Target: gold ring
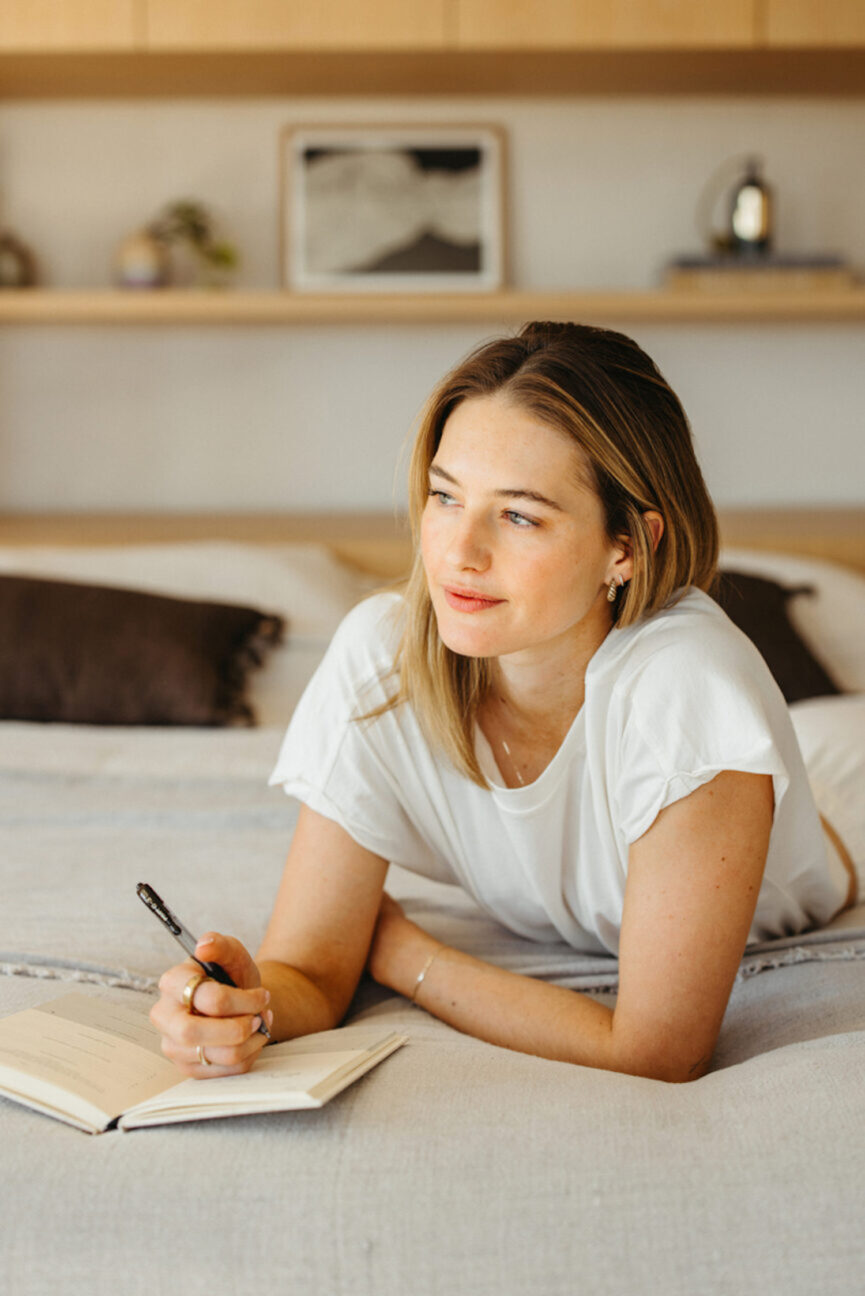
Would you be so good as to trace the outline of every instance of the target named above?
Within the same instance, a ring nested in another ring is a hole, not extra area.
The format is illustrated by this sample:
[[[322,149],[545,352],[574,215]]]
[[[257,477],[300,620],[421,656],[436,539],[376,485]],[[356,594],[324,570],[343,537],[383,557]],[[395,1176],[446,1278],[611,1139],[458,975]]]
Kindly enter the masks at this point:
[[[194,996],[198,988],[202,982],[209,979],[206,973],[202,971],[197,971],[189,979],[184,988],[181,1001],[183,1005],[189,1013],[194,1014]]]
[[[212,1062],[206,1057],[203,1046],[199,1045],[196,1047],[199,1064],[206,1066],[211,1066]]]

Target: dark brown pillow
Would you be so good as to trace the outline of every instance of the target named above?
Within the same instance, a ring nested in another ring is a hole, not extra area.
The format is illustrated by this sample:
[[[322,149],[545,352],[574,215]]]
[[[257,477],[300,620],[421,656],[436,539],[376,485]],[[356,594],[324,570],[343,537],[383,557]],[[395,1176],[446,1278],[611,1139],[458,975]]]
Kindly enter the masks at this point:
[[[754,643],[766,661],[787,702],[791,703],[807,698],[839,694],[841,690],[801,637],[789,617],[788,605],[792,597],[815,594],[811,586],[785,587],[771,580],[731,570],[721,571],[713,596],[730,618]]]
[[[245,695],[248,672],[262,662],[265,651],[282,640],[283,620],[249,608],[185,600],[124,589],[15,576],[0,576],[0,715],[1,719],[107,725],[252,725],[256,721]]]

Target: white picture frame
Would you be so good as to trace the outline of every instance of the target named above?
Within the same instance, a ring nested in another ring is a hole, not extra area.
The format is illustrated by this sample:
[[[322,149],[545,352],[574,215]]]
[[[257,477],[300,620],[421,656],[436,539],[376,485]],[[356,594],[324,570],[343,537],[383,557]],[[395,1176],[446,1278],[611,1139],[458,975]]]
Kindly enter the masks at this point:
[[[485,126],[356,125],[290,126],[281,132],[280,256],[282,287],[293,291],[355,293],[482,292],[500,290],[506,282],[505,195],[505,137],[501,127]]]

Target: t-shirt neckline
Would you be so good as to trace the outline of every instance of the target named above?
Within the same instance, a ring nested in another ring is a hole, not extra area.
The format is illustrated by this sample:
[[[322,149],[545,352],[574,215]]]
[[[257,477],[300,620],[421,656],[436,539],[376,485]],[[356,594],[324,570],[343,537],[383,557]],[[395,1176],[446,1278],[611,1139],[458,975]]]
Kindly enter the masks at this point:
[[[556,789],[562,778],[571,766],[572,759],[585,744],[585,702],[572,722],[558,749],[548,764],[538,777],[530,783],[512,788],[506,785],[494,751],[479,725],[475,724],[475,750],[481,770],[488,780],[493,797],[505,808],[513,812],[527,812],[546,802]]]
[[[574,757],[585,750],[585,714],[591,674],[621,636],[614,625],[590,658],[586,668],[585,684],[586,696],[558,749],[549,763],[537,778],[528,784],[512,788],[505,783],[495,752],[479,725],[475,723],[475,750],[481,770],[490,784],[490,789],[496,801],[511,812],[522,813],[534,810],[547,801],[554,792],[561,780],[571,768]]]

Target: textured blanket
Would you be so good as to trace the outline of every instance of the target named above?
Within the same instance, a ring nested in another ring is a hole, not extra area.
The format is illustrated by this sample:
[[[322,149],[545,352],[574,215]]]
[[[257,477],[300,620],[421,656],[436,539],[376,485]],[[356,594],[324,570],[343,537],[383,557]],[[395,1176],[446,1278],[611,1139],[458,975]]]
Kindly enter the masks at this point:
[[[865,1259],[859,1162],[865,1152],[865,905],[823,930],[750,948],[743,959],[710,1074],[688,1085],[676,1086],[528,1057],[466,1037],[364,979],[348,1017],[383,1019],[410,1036],[410,1045],[322,1110],[93,1138],[0,1099],[3,1172],[0,1218],[0,1291],[107,1294],[292,1292],[312,1296],[417,1296],[599,1293],[609,1296],[759,1293],[792,1296],[857,1291]],[[179,953],[134,895],[136,881],[150,881],[191,928],[229,930],[254,947],[264,928],[296,816],[292,803],[266,784],[279,733],[94,733],[4,725],[0,755],[0,1012],[7,1013],[83,984],[83,989],[147,1004],[159,974]],[[581,956],[561,945],[538,946],[502,930],[459,891],[393,870],[386,885],[423,927],[480,958],[610,999],[616,989],[616,960]]]

